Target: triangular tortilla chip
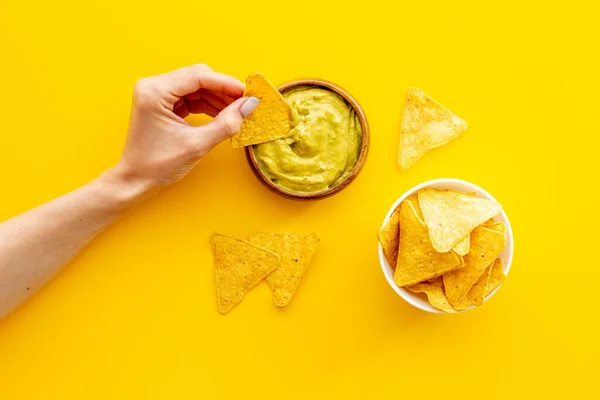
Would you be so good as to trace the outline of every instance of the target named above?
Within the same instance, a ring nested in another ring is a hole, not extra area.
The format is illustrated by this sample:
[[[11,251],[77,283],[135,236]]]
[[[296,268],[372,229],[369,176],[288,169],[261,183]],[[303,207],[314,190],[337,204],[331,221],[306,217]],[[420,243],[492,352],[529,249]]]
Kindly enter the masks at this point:
[[[224,314],[228,312],[243,299],[246,293],[269,274],[280,266],[281,259],[279,255],[275,253],[244,240],[215,232],[211,237],[211,244],[213,252],[216,282],[218,307],[220,312]]]
[[[504,273],[502,260],[498,258],[491,267],[491,271],[490,276],[487,287],[486,286],[485,296],[489,295],[493,291],[499,286],[506,280],[506,276]]]
[[[457,270],[448,272],[443,275],[445,291],[449,301],[454,306],[458,305],[464,298],[471,288],[477,281],[502,250],[505,244],[505,237],[502,233],[482,227],[478,227],[471,233],[471,245],[470,252],[464,258],[465,266]]]
[[[466,295],[462,300],[457,303],[452,305],[453,309],[457,311],[461,311],[465,310],[469,308],[473,305],[470,300]],[[446,294],[447,296],[447,291]]]
[[[244,96],[251,96],[257,98],[260,102],[258,106],[249,116],[244,119],[239,133],[238,133],[231,138],[231,143],[234,148],[238,148],[242,147],[271,141],[288,136],[294,124],[295,118],[295,114],[290,106],[275,87],[269,82],[263,74],[259,73],[255,73],[247,77]]]
[[[491,230],[495,230],[504,234],[506,234],[506,226],[504,222],[500,221],[499,222],[485,223],[482,226],[487,228]]]
[[[320,239],[317,233],[307,234],[279,233],[258,233],[250,236],[250,241],[263,247],[278,253],[281,257],[281,266],[266,277],[266,281],[272,291],[274,304],[279,307],[284,307],[289,303],[300,285],[311,260],[320,242]]]
[[[447,143],[462,134],[467,128],[468,123],[455,115],[421,91],[414,87],[408,90],[407,98],[403,112],[399,148],[398,164],[402,170],[406,170],[411,166],[427,152],[432,149]]]
[[[390,218],[384,226],[378,233],[378,239],[381,244],[383,252],[389,264],[393,268],[395,268],[397,260],[399,241],[399,207],[392,214]]]
[[[405,288],[415,293],[425,293],[431,305],[440,310],[450,313],[454,313],[455,311],[447,300],[444,290],[442,277],[439,277],[432,280],[421,282]]]
[[[470,235],[468,235],[456,245],[454,246],[452,250],[459,255],[463,256],[465,255],[469,252],[470,246]],[[477,194],[475,192],[467,193],[467,195],[473,197]]]
[[[448,252],[474,230],[478,226],[490,218],[500,213],[502,209],[501,205],[493,201],[448,191],[442,191],[428,188],[421,190],[418,194],[419,203],[434,247],[439,252]]]
[[[433,247],[430,240],[427,228],[424,223],[418,216],[414,206],[409,198],[401,203],[399,219],[400,237],[398,256],[394,278],[395,283],[400,287],[412,285],[441,275],[460,266],[460,260],[459,256],[452,252],[442,253],[437,252]]]
[[[411,202],[411,204],[413,207],[419,219],[424,223],[423,215],[418,200],[418,194],[416,193],[407,198],[406,200]]]
[[[468,299],[475,305],[479,306],[483,303],[489,280],[492,268],[490,264],[476,282],[471,288],[467,294]]]
[[[468,235],[451,249],[459,255],[463,256],[467,254],[469,252],[470,244],[470,236]]]

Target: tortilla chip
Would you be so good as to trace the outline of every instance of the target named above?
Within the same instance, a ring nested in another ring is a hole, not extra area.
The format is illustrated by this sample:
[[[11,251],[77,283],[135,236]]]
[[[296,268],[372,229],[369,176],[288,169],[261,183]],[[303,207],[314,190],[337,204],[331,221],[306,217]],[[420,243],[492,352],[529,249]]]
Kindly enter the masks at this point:
[[[504,273],[502,260],[498,258],[491,267],[491,271],[490,276],[487,287],[486,286],[485,296],[489,295],[493,291],[499,286],[506,280],[506,276]]]
[[[471,235],[471,245],[470,252],[464,257],[465,267],[444,274],[444,283],[446,294],[450,303],[454,306],[458,305],[481,276],[489,265],[493,262],[504,247],[506,239],[502,233],[482,227],[477,227]]]
[[[399,242],[399,211],[397,207],[392,214],[390,218],[385,225],[378,233],[378,239],[381,244],[383,252],[389,264],[393,268],[395,268],[397,259]]]
[[[459,255],[463,256],[467,254],[469,252],[470,244],[470,235],[468,235],[456,245],[454,246],[452,250]],[[467,195],[472,197],[476,196],[476,192],[469,192],[471,193],[467,193]]]
[[[224,314],[228,312],[243,299],[246,293],[269,274],[280,266],[281,260],[279,255],[268,250],[241,239],[218,233],[214,233],[211,237],[211,244],[213,252],[216,282],[218,307],[220,312]]]
[[[414,209],[418,218],[424,223],[423,215],[418,200],[418,194],[416,193],[407,198],[406,201],[410,201],[410,202]]]
[[[453,309],[457,311],[461,311],[465,310],[469,308],[473,305],[470,300],[466,295],[461,301],[456,304],[452,305]]]
[[[320,239],[317,233],[307,234],[277,233],[258,233],[250,237],[251,242],[278,253],[281,257],[281,266],[266,277],[266,281],[272,291],[274,304],[279,307],[284,307],[289,303],[300,285],[311,260],[320,242]]]
[[[431,305],[440,310],[450,313],[454,313],[455,311],[447,300],[443,286],[443,279],[439,277],[432,280],[418,283],[414,285],[405,288],[415,293],[425,293]]]
[[[470,245],[470,236],[468,235],[456,245],[451,249],[457,254],[462,256],[466,255],[469,251]]]
[[[412,285],[441,275],[460,266],[460,261],[459,256],[452,252],[442,253],[437,252],[433,247],[430,240],[427,228],[424,223],[418,216],[412,201],[408,199],[402,202],[400,206],[399,224],[400,232],[400,240],[397,263],[394,278],[395,283],[400,287]]]
[[[459,256],[463,256],[467,254],[469,252],[469,248],[471,244],[471,242],[470,235],[467,235],[464,239],[460,241],[457,245],[452,248],[452,251],[459,255]],[[474,192],[470,192],[472,193],[467,193],[467,197],[468,196],[474,197],[476,193]]]
[[[482,304],[484,299],[492,268],[492,264],[486,268],[485,271],[471,288],[467,294],[468,299],[474,304],[478,306]]]
[[[495,222],[483,224],[482,226],[487,228],[491,230],[494,230],[502,233],[502,234],[506,235],[506,226],[504,222],[500,221],[499,222]]]
[[[462,256],[466,255],[469,251],[470,245],[470,235],[453,247],[452,251],[460,256],[461,264],[462,267],[464,264]],[[418,199],[418,195],[416,194],[409,197],[408,198],[411,202],[415,209],[420,220],[424,223],[423,218],[422,212],[419,205]]]
[[[468,123],[455,115],[421,91],[414,87],[408,90],[407,98],[403,112],[400,138],[398,163],[401,169],[405,171],[430,150],[447,143],[462,134],[467,128]]]
[[[291,130],[295,122],[295,114],[290,106],[275,87],[269,82],[263,74],[259,73],[255,73],[247,77],[244,96],[249,96],[256,97],[260,102],[258,106],[249,116],[244,119],[239,133],[238,133],[231,138],[231,145],[236,148],[267,142],[289,136]]]
[[[449,251],[472,232],[478,226],[490,218],[501,212],[502,208],[500,204],[486,199],[478,198],[454,192],[443,191],[427,188],[418,193],[419,203],[434,247],[437,251],[445,253]]]

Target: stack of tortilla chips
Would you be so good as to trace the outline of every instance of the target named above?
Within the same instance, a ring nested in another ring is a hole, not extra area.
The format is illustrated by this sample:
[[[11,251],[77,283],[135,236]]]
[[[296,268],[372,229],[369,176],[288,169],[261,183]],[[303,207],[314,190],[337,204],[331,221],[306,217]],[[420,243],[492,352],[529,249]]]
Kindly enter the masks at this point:
[[[501,261],[498,257],[506,242],[506,228],[504,222],[494,222],[493,218],[502,211],[501,205],[493,201],[476,197],[472,194],[464,194],[446,190],[428,189],[422,190],[402,202],[378,234],[387,262],[395,269],[394,278],[396,284],[413,292],[426,294],[430,303],[435,307],[446,312],[454,312],[463,310],[475,305],[481,305],[485,297],[499,286],[506,279]]]
[[[225,314],[242,301],[246,293],[264,279],[272,290],[274,304],[281,308],[289,303],[299,286],[313,256],[320,242],[319,234],[313,233],[309,234],[275,233],[257,233],[251,236],[249,241],[218,233],[214,233],[211,238],[211,245],[213,250],[218,306],[220,312]]]

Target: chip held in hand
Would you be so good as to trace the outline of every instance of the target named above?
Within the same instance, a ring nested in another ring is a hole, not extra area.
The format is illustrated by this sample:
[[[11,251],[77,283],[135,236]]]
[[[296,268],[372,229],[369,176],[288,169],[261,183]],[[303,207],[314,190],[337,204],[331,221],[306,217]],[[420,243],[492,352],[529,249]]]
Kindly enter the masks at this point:
[[[254,97],[259,100],[259,104],[255,110],[247,117],[243,121],[240,132],[235,135],[231,138],[231,145],[235,148],[239,148],[247,146],[271,141],[289,136],[296,120],[294,112],[290,106],[275,87],[271,84],[263,74],[259,73],[254,73],[247,77],[245,91],[243,96]]]

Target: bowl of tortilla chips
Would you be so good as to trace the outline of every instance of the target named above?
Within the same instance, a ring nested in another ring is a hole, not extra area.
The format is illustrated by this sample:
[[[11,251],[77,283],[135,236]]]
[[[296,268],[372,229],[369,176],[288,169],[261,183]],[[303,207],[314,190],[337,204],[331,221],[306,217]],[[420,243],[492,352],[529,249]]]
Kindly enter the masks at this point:
[[[389,210],[378,234],[378,250],[380,263],[386,280],[398,295],[415,307],[428,312],[442,314],[466,311],[482,304],[494,295],[505,280],[512,262],[514,247],[512,230],[508,217],[500,204],[487,191],[472,183],[457,179],[445,178],[425,182],[412,188],[399,197]]]

